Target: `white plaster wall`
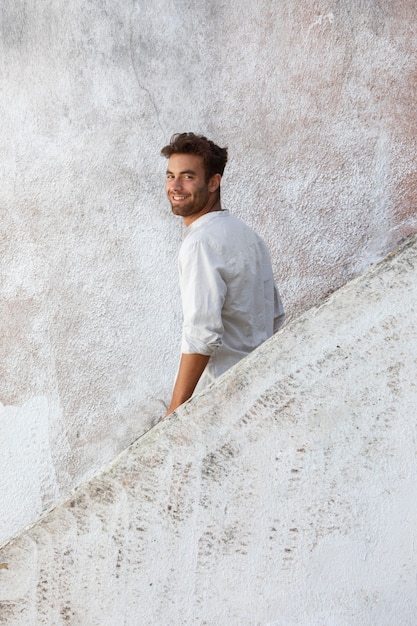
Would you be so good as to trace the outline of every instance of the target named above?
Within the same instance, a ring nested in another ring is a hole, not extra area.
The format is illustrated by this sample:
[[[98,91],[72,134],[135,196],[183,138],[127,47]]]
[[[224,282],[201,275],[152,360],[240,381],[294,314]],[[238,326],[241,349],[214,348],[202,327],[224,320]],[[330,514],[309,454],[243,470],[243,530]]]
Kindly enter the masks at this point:
[[[116,459],[105,472],[76,491],[72,498],[0,551],[0,623],[15,626],[63,624],[113,626],[223,624],[230,626],[366,626],[414,626],[417,620],[416,568],[417,558],[416,354],[417,238],[400,251],[336,293],[322,305],[299,317],[221,378],[210,389],[188,402],[167,420],[160,423]]]
[[[380,258],[403,237],[416,231],[415,191],[416,7],[414,1],[339,2],[335,0],[225,3],[149,2],[110,0],[45,0],[5,0],[0,6],[0,146],[1,190],[0,282],[1,330],[0,358],[1,448],[5,477],[0,488],[0,542],[22,528],[144,432],[162,415],[176,369],[181,319],[176,278],[176,253],[182,237],[181,225],[171,217],[162,189],[165,164],[158,153],[173,132],[184,130],[204,132],[230,149],[230,161],[222,188],[225,205],[253,225],[264,236],[272,252],[275,273],[290,317],[296,316]]]

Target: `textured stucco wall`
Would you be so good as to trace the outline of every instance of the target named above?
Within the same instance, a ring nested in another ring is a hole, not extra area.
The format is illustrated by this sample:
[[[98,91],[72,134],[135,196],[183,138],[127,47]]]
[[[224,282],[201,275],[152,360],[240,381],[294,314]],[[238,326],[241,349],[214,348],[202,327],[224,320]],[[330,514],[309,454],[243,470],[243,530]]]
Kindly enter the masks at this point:
[[[404,236],[416,230],[416,176],[415,131],[417,9],[414,1],[307,1],[215,3],[59,0],[5,0],[0,7],[0,133],[1,169],[0,304],[1,308],[0,395],[1,456],[0,541],[8,538],[145,431],[162,414],[176,368],[181,316],[176,279],[176,252],[182,236],[181,225],[171,217],[162,190],[164,166],[158,151],[174,131],[191,129],[204,132],[230,148],[230,160],[223,188],[224,204],[254,226],[267,240],[288,312],[292,317],[314,304],[386,253]]]
[[[417,238],[403,249],[331,296],[324,304],[300,316],[206,391],[159,424],[117,458],[105,472],[76,491],[72,498],[0,551],[0,623],[9,626],[73,625],[130,626],[191,625],[270,626],[416,626],[417,515],[416,480],[417,337],[415,331],[417,292]]]

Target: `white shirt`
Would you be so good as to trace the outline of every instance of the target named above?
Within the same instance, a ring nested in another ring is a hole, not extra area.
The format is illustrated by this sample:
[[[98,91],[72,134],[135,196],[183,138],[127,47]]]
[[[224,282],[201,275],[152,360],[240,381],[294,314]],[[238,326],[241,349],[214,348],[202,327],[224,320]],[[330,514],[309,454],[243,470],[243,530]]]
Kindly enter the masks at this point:
[[[179,253],[179,272],[184,320],[181,349],[182,353],[210,355],[210,359],[198,385],[199,390],[240,360],[271,336],[283,325],[285,317],[280,295],[274,281],[269,253],[262,239],[240,219],[223,210],[208,213],[195,220],[188,228]]]

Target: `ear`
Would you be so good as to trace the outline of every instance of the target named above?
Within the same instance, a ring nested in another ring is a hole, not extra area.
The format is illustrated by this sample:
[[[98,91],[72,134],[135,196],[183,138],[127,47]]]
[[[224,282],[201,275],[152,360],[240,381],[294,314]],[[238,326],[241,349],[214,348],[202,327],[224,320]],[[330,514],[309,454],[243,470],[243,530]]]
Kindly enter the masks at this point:
[[[208,184],[208,188],[210,192],[214,192],[215,191],[220,187],[221,179],[222,178],[220,174],[216,172],[210,179]]]

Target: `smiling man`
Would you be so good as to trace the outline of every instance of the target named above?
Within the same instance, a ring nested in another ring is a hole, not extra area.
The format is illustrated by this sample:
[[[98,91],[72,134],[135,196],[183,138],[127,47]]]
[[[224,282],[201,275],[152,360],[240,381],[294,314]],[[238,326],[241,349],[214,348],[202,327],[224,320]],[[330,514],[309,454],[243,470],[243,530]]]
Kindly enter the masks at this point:
[[[269,254],[263,240],[243,222],[221,207],[220,185],[227,160],[227,148],[221,148],[203,136],[192,133],[181,133],[173,136],[169,144],[162,149],[161,154],[168,159],[166,178],[166,192],[174,214],[182,217],[187,232],[179,253],[179,275],[184,319],[182,336],[180,365],[167,415],[191,397],[196,389],[201,389],[256,348],[281,327],[284,322],[284,313],[279,293],[275,284]]]

